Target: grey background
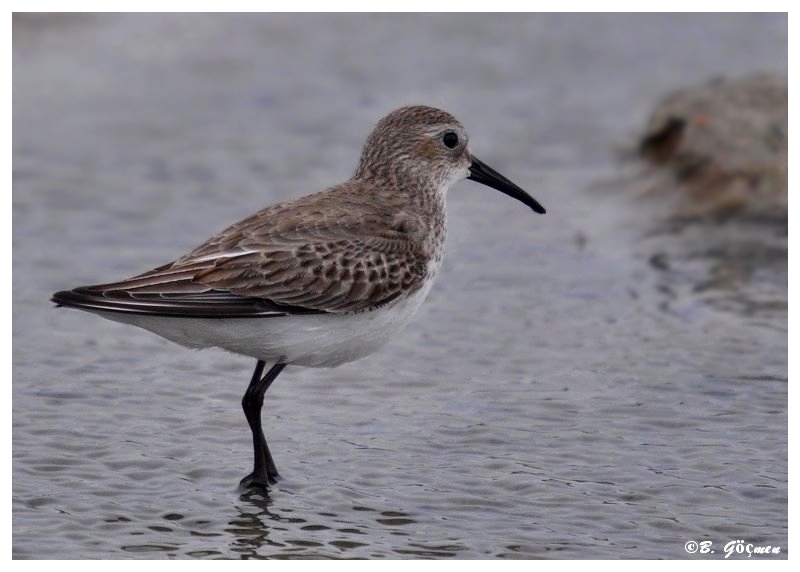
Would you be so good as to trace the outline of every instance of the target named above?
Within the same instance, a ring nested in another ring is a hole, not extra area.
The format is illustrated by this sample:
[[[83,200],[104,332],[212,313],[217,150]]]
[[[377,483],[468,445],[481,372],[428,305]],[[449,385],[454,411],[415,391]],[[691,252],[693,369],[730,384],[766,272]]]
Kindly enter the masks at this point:
[[[767,224],[736,223],[671,231],[662,224],[671,206],[635,194],[636,165],[624,156],[658,100],[672,89],[760,70],[787,74],[786,15],[43,15],[14,18],[13,105],[13,555],[18,558],[358,557],[375,558],[718,558],[730,539],[787,547],[787,302],[785,234]],[[410,102],[441,106],[468,126],[475,154],[525,188],[548,208],[547,216],[535,216],[513,200],[471,182],[459,183],[448,196],[449,237],[443,270],[427,301],[408,329],[381,352],[334,370],[288,369],[267,394],[264,426],[283,479],[266,499],[235,489],[251,465],[251,443],[239,402],[254,363],[219,351],[191,352],[139,330],[73,311],[54,310],[47,297],[56,290],[126,277],[169,261],[244,215],[269,204],[325,188],[350,176],[367,133],[383,114]],[[714,542],[714,555],[686,554],[687,540]]]

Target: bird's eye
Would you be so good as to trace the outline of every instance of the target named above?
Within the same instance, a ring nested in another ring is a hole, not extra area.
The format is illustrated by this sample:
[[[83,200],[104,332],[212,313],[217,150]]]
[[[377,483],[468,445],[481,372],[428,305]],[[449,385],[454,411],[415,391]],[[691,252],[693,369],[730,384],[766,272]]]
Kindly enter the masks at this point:
[[[452,149],[456,148],[459,142],[458,136],[455,132],[449,131],[443,135],[442,141],[447,148]]]

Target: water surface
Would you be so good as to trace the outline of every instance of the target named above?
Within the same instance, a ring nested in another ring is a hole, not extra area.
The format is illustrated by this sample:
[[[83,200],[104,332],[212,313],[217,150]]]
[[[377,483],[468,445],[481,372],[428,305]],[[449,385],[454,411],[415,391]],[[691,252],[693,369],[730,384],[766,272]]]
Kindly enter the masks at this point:
[[[685,541],[712,540],[719,558],[723,543],[737,539],[787,548],[787,305],[785,228],[753,223],[670,229],[662,224],[667,206],[629,194],[632,166],[617,159],[664,93],[718,75],[787,70],[785,15],[545,16],[42,15],[17,17],[14,24],[13,351],[13,554],[19,558],[687,558]],[[541,217],[492,190],[464,181],[450,193],[448,253],[439,279],[412,325],[380,353],[334,370],[288,368],[267,394],[264,425],[283,478],[267,498],[235,489],[251,464],[250,436],[239,403],[255,363],[221,351],[188,351],[143,331],[50,306],[53,291],[130,276],[175,258],[235,220],[269,204],[325,188],[350,176],[366,134],[379,116],[409,102],[442,106],[468,125],[474,153],[532,193],[549,211]]]

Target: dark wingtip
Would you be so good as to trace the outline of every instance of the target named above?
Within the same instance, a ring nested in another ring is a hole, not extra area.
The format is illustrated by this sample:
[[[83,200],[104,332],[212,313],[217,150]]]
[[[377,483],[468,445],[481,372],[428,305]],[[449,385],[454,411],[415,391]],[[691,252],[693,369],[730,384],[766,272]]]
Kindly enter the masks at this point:
[[[55,307],[80,307],[85,300],[85,296],[83,296],[79,293],[80,287],[73,290],[61,291],[54,293],[49,300],[57,306]]]
[[[283,316],[297,314],[326,314],[326,311],[276,303],[271,300],[253,297],[243,297],[224,291],[211,290],[192,294],[138,294],[122,290],[107,290],[104,285],[79,287],[72,290],[56,292],[50,299],[58,307],[72,308],[91,312],[132,314],[167,317],[208,318],[242,318]]]
[[[63,300],[68,293],[68,291],[60,291],[55,293],[51,296],[50,301],[56,305],[56,307],[60,307],[64,305]]]

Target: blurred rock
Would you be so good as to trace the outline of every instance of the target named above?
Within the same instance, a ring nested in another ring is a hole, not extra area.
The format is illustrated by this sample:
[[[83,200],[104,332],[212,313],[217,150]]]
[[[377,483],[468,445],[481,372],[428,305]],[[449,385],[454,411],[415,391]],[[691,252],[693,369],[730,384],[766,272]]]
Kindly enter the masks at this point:
[[[677,91],[666,97],[655,109],[639,145],[639,153],[650,165],[648,190],[677,194],[678,198],[675,217],[679,219],[728,219],[733,217],[787,220],[787,187],[788,87],[786,78],[762,74],[732,80],[717,79],[701,87]]]

